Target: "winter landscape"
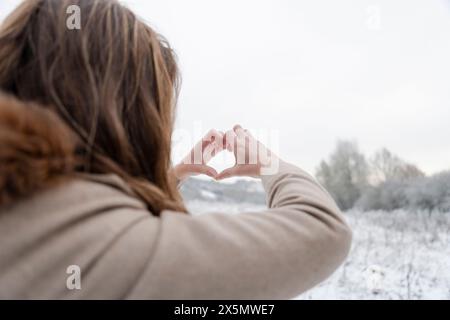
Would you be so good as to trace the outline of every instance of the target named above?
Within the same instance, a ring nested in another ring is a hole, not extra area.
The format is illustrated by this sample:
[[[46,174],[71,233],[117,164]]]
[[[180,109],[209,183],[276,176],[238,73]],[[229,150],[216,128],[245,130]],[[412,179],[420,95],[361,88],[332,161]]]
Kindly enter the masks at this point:
[[[313,289],[301,295],[297,299],[450,299],[450,211],[446,212],[425,210],[397,209],[392,211],[351,209],[344,213],[354,232],[354,238],[352,248],[347,260],[331,277]],[[263,190],[260,182],[240,180],[228,184],[198,179],[190,179],[183,184],[182,191],[190,211],[196,214],[200,214],[213,211],[234,214],[247,211],[257,211],[266,208]]]

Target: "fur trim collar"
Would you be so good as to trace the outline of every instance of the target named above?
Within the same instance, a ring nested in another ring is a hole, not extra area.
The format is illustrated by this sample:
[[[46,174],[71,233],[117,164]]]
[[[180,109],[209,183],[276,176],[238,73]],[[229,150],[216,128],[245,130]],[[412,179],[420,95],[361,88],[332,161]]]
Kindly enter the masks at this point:
[[[6,204],[46,186],[73,172],[75,164],[75,157],[76,137],[71,129],[56,114],[48,108],[31,103],[21,101],[14,97],[0,93],[0,205]]]

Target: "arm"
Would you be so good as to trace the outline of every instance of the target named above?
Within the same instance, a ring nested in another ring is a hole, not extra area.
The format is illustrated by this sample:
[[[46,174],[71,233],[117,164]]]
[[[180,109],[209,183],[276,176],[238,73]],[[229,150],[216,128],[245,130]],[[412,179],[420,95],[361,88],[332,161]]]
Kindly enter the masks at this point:
[[[263,184],[266,189],[269,209],[264,212],[233,215],[221,214],[210,214],[195,216],[164,212],[159,221],[158,233],[151,258],[131,293],[128,298],[190,299],[281,299],[292,298],[319,283],[332,273],[343,261],[349,250],[351,239],[351,233],[335,203],[323,188],[309,175],[292,165],[280,161],[280,170],[276,175],[262,177]]]

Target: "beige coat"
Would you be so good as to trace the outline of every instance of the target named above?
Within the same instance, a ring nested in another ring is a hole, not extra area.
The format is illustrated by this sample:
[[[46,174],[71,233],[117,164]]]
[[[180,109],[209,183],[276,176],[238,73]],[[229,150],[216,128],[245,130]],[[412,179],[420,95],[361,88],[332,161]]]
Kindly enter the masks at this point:
[[[324,280],[342,263],[348,253],[351,241],[351,233],[335,203],[324,189],[310,176],[295,166],[282,162],[279,173],[261,178],[267,194],[268,209],[262,212],[247,212],[235,215],[224,212],[213,212],[202,215],[189,215],[166,211],[159,217],[153,216],[120,178],[113,175],[85,175],[50,188],[37,190],[28,196],[0,206],[0,298],[122,299],[279,299],[292,298]],[[68,279],[72,274],[72,265],[79,266],[81,290],[67,286]],[[3,132],[0,118],[0,136]]]

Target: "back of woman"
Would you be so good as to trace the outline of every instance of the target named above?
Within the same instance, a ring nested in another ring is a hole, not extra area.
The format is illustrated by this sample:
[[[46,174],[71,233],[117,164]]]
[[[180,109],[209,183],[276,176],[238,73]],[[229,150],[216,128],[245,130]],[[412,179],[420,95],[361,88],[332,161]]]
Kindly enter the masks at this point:
[[[186,298],[290,298],[310,288],[330,275],[344,259],[349,250],[351,233],[335,203],[324,189],[304,171],[281,160],[239,125],[226,132],[212,130],[194,148],[182,163],[171,167],[171,141],[179,79],[178,69],[172,49],[164,39],[136,17],[130,10],[113,0],[27,0],[6,19],[0,30],[0,298]],[[267,194],[268,209],[263,212],[248,212],[237,215],[216,212],[198,216],[187,213],[176,185],[192,174],[207,174],[217,179],[235,176],[251,176],[261,179]],[[206,165],[205,153],[215,154],[227,149],[235,154],[237,161],[235,166],[219,174]],[[83,18],[79,29],[66,28],[67,8],[76,5]],[[70,276],[75,269],[81,278],[75,283]],[[195,156],[198,150],[202,156],[200,162]]]

